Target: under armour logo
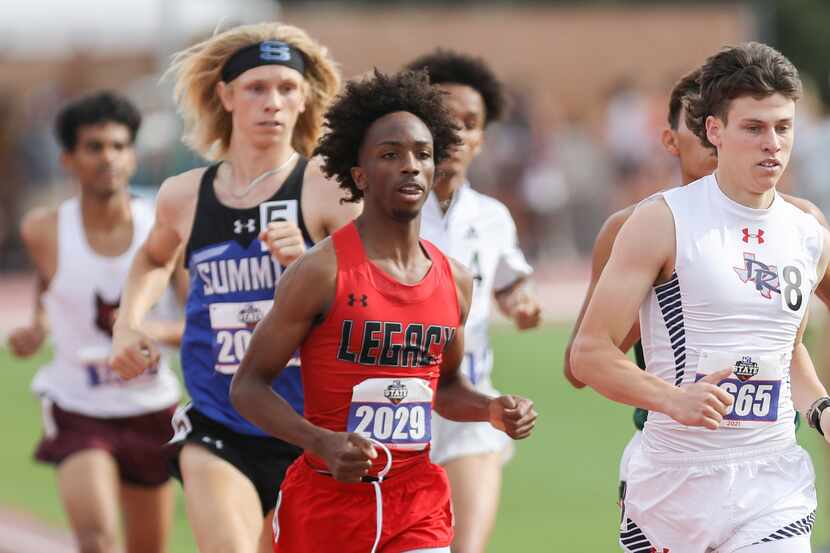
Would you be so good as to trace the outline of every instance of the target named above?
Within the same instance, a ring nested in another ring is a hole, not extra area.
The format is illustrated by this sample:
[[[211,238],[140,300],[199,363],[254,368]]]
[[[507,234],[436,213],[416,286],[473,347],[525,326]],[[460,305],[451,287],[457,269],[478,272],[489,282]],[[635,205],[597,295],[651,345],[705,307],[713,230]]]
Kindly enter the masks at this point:
[[[756,234],[750,233],[749,228],[743,228],[742,231],[743,236],[742,237],[743,242],[748,243],[750,238],[756,238],[758,244],[764,244],[764,230],[759,228]]]
[[[242,220],[238,219],[234,221],[234,234],[242,234],[243,229],[250,233],[255,232],[256,228],[255,223],[255,219],[249,218],[244,224]]]
[[[206,436],[203,436],[201,441],[208,444],[213,443],[217,449],[223,449],[223,441],[221,440],[215,440],[210,437]]]
[[[665,547],[660,550],[659,550],[655,547],[652,546],[650,549],[650,553],[670,553],[670,549]]]
[[[368,298],[366,294],[361,294],[359,301],[363,307],[368,307]],[[358,301],[353,293],[348,294],[348,306],[354,306],[356,301]]]

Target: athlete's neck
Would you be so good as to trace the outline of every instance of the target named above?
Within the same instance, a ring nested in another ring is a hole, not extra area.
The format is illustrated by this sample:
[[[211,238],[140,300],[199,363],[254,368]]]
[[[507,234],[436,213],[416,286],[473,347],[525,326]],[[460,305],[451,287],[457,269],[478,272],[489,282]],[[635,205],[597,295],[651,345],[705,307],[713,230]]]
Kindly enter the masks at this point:
[[[415,219],[405,222],[392,219],[386,216],[375,215],[372,211],[364,209],[363,213],[354,221],[368,258],[379,265],[391,275],[408,284],[413,284],[419,281],[424,275],[419,273],[412,279],[401,279],[401,274],[411,274],[418,264],[424,261],[425,255],[421,249],[419,237],[420,229],[420,213]]]
[[[269,171],[279,167],[287,162],[295,152],[290,141],[276,144],[272,147],[267,149],[258,148],[241,138],[237,139],[232,137],[227,159],[232,165],[232,186],[235,191],[244,191],[254,179]],[[291,168],[287,167],[276,176],[281,184],[285,177]]]
[[[124,189],[108,195],[99,195],[81,192],[80,197],[80,202],[83,225],[86,230],[93,231],[101,230],[108,231],[124,223],[129,223],[133,220],[130,208],[130,197],[129,190],[125,187]]]
[[[725,196],[737,203],[749,208],[756,209],[766,209],[771,206],[775,196],[775,187],[761,192],[753,191],[750,187],[741,184],[739,180],[725,170],[719,167],[715,174],[716,183]]]
[[[442,174],[438,173],[434,183],[433,191],[443,212],[447,212],[454,196],[457,191],[463,184],[466,180],[466,174],[460,173],[454,173],[450,175]]]

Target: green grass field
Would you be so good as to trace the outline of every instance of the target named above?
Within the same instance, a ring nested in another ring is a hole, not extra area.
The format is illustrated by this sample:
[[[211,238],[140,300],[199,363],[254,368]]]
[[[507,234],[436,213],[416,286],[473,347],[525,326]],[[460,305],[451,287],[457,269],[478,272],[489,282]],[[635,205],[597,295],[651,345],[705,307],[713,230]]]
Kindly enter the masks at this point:
[[[537,331],[520,334],[508,329],[496,329],[494,340],[496,359],[495,382],[501,390],[528,396],[536,402],[541,417],[535,435],[518,446],[517,454],[506,468],[502,504],[489,552],[514,552],[519,551],[593,553],[615,552],[618,515],[616,504],[617,476],[619,457],[633,430],[630,408],[611,403],[590,390],[573,391],[561,374],[562,358],[569,327],[551,326]],[[31,512],[54,524],[63,525],[65,520],[56,496],[53,470],[31,462],[31,453],[40,433],[39,406],[27,389],[36,366],[45,360],[44,356],[25,363],[13,361],[6,351],[0,351],[0,418],[3,430],[0,451],[0,502]],[[820,499],[826,497],[826,447],[814,431],[803,427],[798,438],[812,454],[817,469]],[[179,493],[171,553],[196,552],[185,515],[182,499]],[[820,509],[814,535],[814,545],[826,544],[830,538],[827,513]]]

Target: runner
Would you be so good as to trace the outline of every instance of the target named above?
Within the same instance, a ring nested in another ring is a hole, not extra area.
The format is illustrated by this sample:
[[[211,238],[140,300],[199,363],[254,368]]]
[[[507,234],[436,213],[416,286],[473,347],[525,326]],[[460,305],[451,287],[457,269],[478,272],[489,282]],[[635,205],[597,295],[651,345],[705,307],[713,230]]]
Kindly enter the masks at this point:
[[[184,252],[191,279],[186,328],[182,345],[182,368],[192,404],[175,418],[179,451],[172,470],[183,480],[188,515],[200,552],[235,553],[270,550],[270,518],[284,471],[301,452],[295,446],[270,437],[241,417],[229,402],[229,385],[258,321],[270,308],[281,271],[315,243],[355,217],[360,206],[340,203],[336,184],[326,181],[308,158],[320,132],[324,109],[339,87],[339,76],[326,50],[298,28],[273,22],[232,28],[178,54],[170,70],[176,77],[176,97],[186,122],[186,143],[217,163],[167,179],[159,192],[156,223],[133,265],[116,329],[114,366],[125,378],[143,374],[158,358],[153,342],[137,330],[148,307],[166,283],[179,252]],[[272,385],[301,413],[303,402],[299,368],[294,361]]]
[[[129,181],[136,169],[135,140],[141,121],[140,113],[129,100],[111,92],[101,92],[76,100],[62,109],[56,120],[56,134],[62,149],[62,165],[79,184],[80,193],[55,208],[36,208],[24,217],[20,233],[36,267],[39,287],[33,323],[15,330],[9,338],[10,349],[18,358],[35,354],[49,334],[54,348],[53,361],[39,370],[31,387],[42,398],[44,434],[35,454],[37,460],[56,466],[59,495],[81,553],[119,552],[119,525],[122,520],[127,553],[166,552],[173,510],[173,498],[162,445],[173,435],[169,422],[179,398],[178,382],[165,362],[136,379],[125,383],[105,362],[112,346],[112,329],[130,262],[153,225],[152,205],[130,195]],[[144,326],[144,331],[158,340],[177,343],[182,325],[158,322]]]
[[[829,234],[817,221],[778,195],[775,187],[788,162],[792,146],[795,103],[802,91],[797,71],[783,55],[758,42],[725,49],[708,59],[701,71],[701,94],[690,103],[687,124],[706,145],[718,149],[718,172],[683,187],[670,190],[640,205],[621,231],[573,346],[574,376],[610,398],[649,409],[641,445],[632,455],[622,517],[620,543],[625,551],[720,552],[809,552],[816,502],[813,464],[794,439],[794,405],[821,433],[829,427],[825,409],[830,403],[802,340],[810,294],[824,277],[830,252]],[[639,306],[647,370],[642,372],[618,349],[637,317]]]
[[[324,170],[351,194],[347,201],[364,200],[364,211],[357,220],[318,245],[288,271],[278,289],[273,308],[256,332],[231,389],[234,405],[261,428],[303,448],[306,453],[291,466],[282,487],[274,527],[276,552],[448,552],[452,536],[450,490],[443,470],[429,461],[431,407],[453,420],[489,421],[516,439],[528,437],[537,419],[531,401],[515,396],[490,397],[475,391],[458,370],[464,352],[463,333],[471,299],[472,275],[427,241],[419,240],[420,211],[432,187],[435,165],[446,159],[457,138],[439,91],[431,87],[424,72],[409,72],[351,83],[327,116],[328,131],[317,150],[325,161]],[[300,346],[305,390],[305,418],[267,385]]]

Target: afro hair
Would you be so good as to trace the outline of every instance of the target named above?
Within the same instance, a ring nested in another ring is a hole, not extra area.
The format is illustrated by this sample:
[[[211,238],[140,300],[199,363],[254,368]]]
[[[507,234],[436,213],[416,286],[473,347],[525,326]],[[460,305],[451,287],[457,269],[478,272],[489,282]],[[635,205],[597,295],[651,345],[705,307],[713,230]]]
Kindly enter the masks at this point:
[[[498,79],[483,59],[440,48],[432,52],[419,57],[407,65],[408,70],[425,70],[429,73],[431,84],[458,84],[468,86],[477,91],[482,97],[486,108],[485,121],[485,126],[492,122],[500,119],[505,111],[505,97],[502,83]]]
[[[434,163],[438,165],[450,155],[451,148],[460,143],[453,120],[443,103],[442,93],[430,85],[428,75],[422,71],[407,71],[392,75],[385,75],[375,69],[373,77],[360,81],[350,81],[325,116],[327,131],[320,141],[314,153],[323,159],[322,172],[329,178],[335,177],[340,186],[351,194],[342,201],[357,202],[363,198],[363,191],[358,188],[352,178],[351,169],[359,165],[358,155],[368,129],[375,121],[388,114],[398,112],[408,112],[419,118],[432,134]]]

